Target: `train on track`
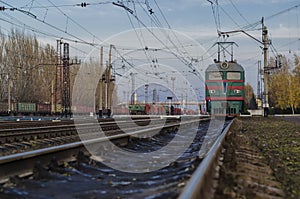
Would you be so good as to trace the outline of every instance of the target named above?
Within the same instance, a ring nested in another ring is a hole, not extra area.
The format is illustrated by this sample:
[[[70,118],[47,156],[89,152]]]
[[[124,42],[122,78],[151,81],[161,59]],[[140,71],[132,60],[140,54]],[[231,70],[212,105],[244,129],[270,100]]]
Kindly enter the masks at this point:
[[[20,102],[12,103],[11,102],[10,107],[7,102],[0,102],[0,115],[37,115],[44,116],[50,114],[51,114],[51,104],[47,103],[26,103]],[[60,111],[61,110],[61,106],[59,106]]]
[[[7,102],[0,102],[0,115],[3,116],[8,115],[12,115],[19,116],[17,115],[42,116],[46,116],[55,115],[59,116],[62,112],[61,104],[57,104],[56,110],[54,111],[50,103],[25,103],[21,102],[15,103],[11,103],[10,109]],[[181,109],[173,106],[155,104],[134,104],[136,105],[120,106],[116,106],[112,108],[112,114],[119,115],[129,115],[127,114],[134,115],[181,115]],[[76,114],[87,114],[94,113],[95,111],[93,106],[73,105],[72,108],[72,112]],[[103,111],[104,115],[106,115],[105,108]],[[98,110],[98,107],[95,109]]]
[[[112,114],[115,115],[184,115],[195,115],[199,114],[199,111],[190,109],[182,109],[180,106],[176,105],[157,104],[145,103],[147,104],[140,103],[142,104],[132,104],[127,106],[121,105],[123,106],[114,106],[112,109]],[[205,112],[201,112],[201,114],[205,114]]]
[[[209,65],[205,72],[205,76],[206,100],[207,110],[210,115],[219,116],[238,116],[243,110],[245,96],[244,89],[245,77],[244,68],[239,64],[235,61],[223,62],[217,61],[213,64]]]
[[[54,115],[58,116],[62,114],[62,108],[61,104],[56,104],[56,109],[49,103],[39,103],[19,102],[15,102],[10,104],[10,109],[7,102],[0,102],[0,115],[2,116],[11,115],[20,116],[18,115],[31,116],[54,116]],[[74,105],[76,106],[72,106],[72,111],[76,113],[80,113],[84,114],[94,112],[94,110],[93,106]]]
[[[129,113],[132,115],[181,115],[181,109],[173,106],[174,105],[169,106],[167,105],[163,105],[145,104],[138,104],[134,105],[129,105],[128,110],[129,108]]]

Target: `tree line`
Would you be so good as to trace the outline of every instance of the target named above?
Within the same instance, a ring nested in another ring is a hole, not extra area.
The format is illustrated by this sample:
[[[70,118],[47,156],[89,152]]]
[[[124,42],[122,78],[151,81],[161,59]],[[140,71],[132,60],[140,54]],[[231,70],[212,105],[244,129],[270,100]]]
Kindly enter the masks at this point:
[[[9,90],[8,87],[10,87],[11,102],[51,103],[53,97],[53,87],[55,87],[57,52],[53,46],[39,42],[36,36],[29,35],[24,32],[17,29],[12,29],[8,36],[0,31],[0,102],[7,102]],[[71,99],[75,104],[83,101],[87,106],[97,105],[100,100],[99,86],[100,77],[104,70],[97,61],[90,60],[80,65],[74,65],[70,66],[70,84],[71,98],[72,96],[72,92],[77,92],[73,100]],[[57,103],[61,104],[61,87],[58,82]],[[92,90],[96,89],[95,95],[95,99],[91,101],[90,95]],[[105,86],[103,82],[102,87],[102,92],[104,92]],[[85,68],[83,72],[79,70],[81,66]],[[106,94],[102,93],[103,103]],[[75,83],[77,83],[75,88],[73,89]],[[116,100],[116,95],[112,97]],[[114,88],[113,84],[110,89]]]
[[[281,59],[281,67],[279,68],[273,67],[268,71],[269,75],[269,105],[273,113],[290,113],[295,114],[296,112],[300,114],[300,56],[294,54],[292,60],[288,59],[284,55],[280,55]],[[255,94],[253,89],[248,82],[245,86],[245,100],[244,107],[245,111],[249,109],[257,109],[259,105],[255,102],[257,97]],[[276,66],[276,59],[271,57],[270,61],[269,66]]]
[[[270,96],[269,102],[271,107],[275,107],[279,108],[283,110],[291,110],[291,113],[294,114],[296,110],[300,108],[300,57],[294,53],[293,60],[289,60],[284,56],[280,56],[282,57],[281,61],[282,65],[281,68],[274,70],[270,71],[269,88],[269,98]],[[274,65],[275,60],[272,58],[270,64]]]
[[[7,35],[0,31],[0,101],[5,101],[8,97],[8,87],[10,84],[11,99],[12,101],[31,102],[51,102],[51,84],[55,77],[56,50],[49,44],[43,45],[39,43],[36,37],[26,35],[25,32],[14,29]]]

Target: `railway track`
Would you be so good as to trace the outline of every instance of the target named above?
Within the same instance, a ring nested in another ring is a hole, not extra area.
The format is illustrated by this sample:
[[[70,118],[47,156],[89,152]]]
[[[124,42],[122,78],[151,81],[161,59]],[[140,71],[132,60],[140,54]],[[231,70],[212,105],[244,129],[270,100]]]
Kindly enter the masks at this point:
[[[1,157],[0,162],[2,173],[6,173],[6,177],[2,175],[2,180],[10,178],[11,179],[4,184],[1,197],[16,196],[16,192],[26,192],[32,198],[42,198],[41,195],[46,195],[52,190],[48,188],[61,183],[64,179],[72,184],[77,182],[76,188],[81,187],[80,190],[71,190],[75,187],[65,187],[64,190],[68,190],[65,196],[71,194],[66,198],[85,198],[87,197],[114,198],[118,195],[122,198],[144,198],[150,196],[157,198],[167,196],[172,198],[178,195],[187,182],[193,172],[201,161],[199,154],[200,144],[203,140],[209,126],[210,121],[202,121],[199,126],[194,141],[178,160],[161,169],[141,174],[131,174],[113,169],[96,160],[86,152],[82,142],[73,143],[49,148]],[[178,128],[178,124],[166,124],[164,133],[161,133],[151,138],[132,137],[128,142],[126,146],[122,146],[125,150],[141,153],[141,157],[144,155],[140,152],[147,152],[150,150],[157,150],[164,146],[173,138]],[[150,128],[134,132],[129,136],[134,136],[137,134],[143,134],[148,135],[149,131],[155,130]],[[30,187],[33,184],[46,183],[47,189],[38,189]],[[72,180],[79,178],[85,182],[88,181],[89,187],[83,186],[80,182]],[[192,123],[180,124],[186,127],[182,128],[188,133]],[[116,140],[121,139],[123,134],[111,136],[110,139]],[[91,143],[98,143],[102,141],[98,139],[94,141],[90,140]],[[24,177],[22,178],[11,178],[16,175]],[[140,164],[145,164],[144,160],[141,158]],[[182,145],[179,141],[175,146]],[[57,194],[54,198],[60,198]],[[21,198],[26,196],[21,194]],[[18,173],[11,171],[18,171]]]
[[[66,121],[68,122],[56,122],[54,126],[51,122],[49,126],[45,126],[37,127],[36,125],[32,125],[35,127],[27,127],[27,122],[25,126],[21,125],[21,128],[14,128],[0,129],[0,156],[42,148],[74,142],[81,141],[77,133],[76,127],[85,131],[90,137],[94,133],[97,137],[97,132],[92,132],[96,130],[86,121],[80,121],[79,124],[74,125],[74,122]],[[130,130],[130,126],[132,121],[122,120],[117,122],[111,119],[107,120],[100,120],[99,124],[101,128],[105,132],[107,136],[114,135],[122,133],[120,129],[125,129]],[[149,121],[142,118],[134,120],[134,122],[140,129],[145,128]],[[162,125],[163,120],[159,119],[152,119],[152,122],[154,122],[158,125]],[[177,120],[170,120],[166,122],[173,122]],[[20,125],[19,123],[13,123],[15,124]]]
[[[232,122],[234,125],[227,126],[221,135],[207,154],[205,158],[195,172],[179,198],[184,199],[213,198],[217,199],[222,198],[253,198],[278,199],[287,198],[282,185],[275,176],[274,172],[271,168],[262,152],[254,144],[257,140],[251,140],[251,136],[247,135],[243,132],[245,127],[241,123],[239,118]]]
[[[209,198],[213,198],[216,186],[216,180],[218,176],[220,163],[221,159],[223,146],[225,142],[225,139],[229,132],[229,130],[232,124],[233,120],[225,128],[209,150],[200,165],[197,169],[180,195],[179,199],[185,199],[189,198],[190,199]]]

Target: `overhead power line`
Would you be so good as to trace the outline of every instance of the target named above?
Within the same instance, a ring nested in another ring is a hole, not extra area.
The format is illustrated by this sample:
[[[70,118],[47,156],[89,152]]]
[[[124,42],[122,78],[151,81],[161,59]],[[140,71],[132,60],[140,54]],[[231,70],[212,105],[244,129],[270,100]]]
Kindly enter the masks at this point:
[[[299,7],[300,7],[300,4],[298,4],[296,5],[281,11],[270,16],[266,17],[265,16],[265,20],[269,20],[280,15],[290,11]]]
[[[65,13],[50,0],[47,1],[49,2],[66,17],[67,17],[67,19],[71,21],[82,29],[89,34],[101,42],[103,42],[103,40],[102,40],[96,36],[96,35],[92,33],[76,21],[74,20]],[[82,8],[83,7],[86,7],[86,5],[92,5],[88,3],[89,4],[85,3],[81,3]]]
[[[243,15],[236,6],[233,2],[232,0],[229,0],[232,5],[236,11],[247,24],[251,24],[250,23]]]
[[[59,7],[57,8],[68,7],[81,7],[94,6],[107,4],[111,4],[113,2],[111,1],[104,1],[106,2],[92,3],[88,3],[84,2],[75,4],[69,4],[55,5],[39,6],[24,6],[20,8],[22,9],[43,9],[54,8]]]
[[[36,18],[36,16],[30,12],[26,11],[22,9],[16,8],[10,7],[12,8],[6,8],[5,6],[1,6],[0,9],[0,11],[6,11],[4,10],[14,11],[18,11],[23,13],[31,17]],[[3,1],[0,2],[5,3]]]
[[[174,52],[173,50],[167,48],[169,47],[156,35],[154,33],[149,27],[147,27],[145,23],[138,17],[136,13],[122,2],[118,1],[117,3],[114,2],[113,4],[122,8],[128,12],[142,25],[150,32],[152,36],[164,46],[176,57],[184,64],[190,68],[194,71],[197,71],[194,66],[193,66],[191,61],[187,60],[184,56],[181,56]],[[170,41],[170,39],[169,38],[169,41],[172,42],[174,41]],[[200,75],[199,73],[198,75]]]
[[[298,8],[299,6],[300,8],[300,4],[298,4],[296,5],[291,7],[278,12],[272,15],[268,16],[264,18],[266,20],[264,21],[270,20],[278,16],[290,11]],[[261,24],[263,22],[260,20],[258,21],[257,21],[253,23],[246,26],[242,27],[243,30],[248,30],[252,28],[254,28]]]
[[[86,40],[82,39],[79,37],[65,30],[47,22],[37,17],[31,13],[32,14],[28,14],[27,12],[21,12],[32,17],[33,19],[38,21],[56,30],[72,37],[78,40],[78,42],[80,42],[84,44],[90,45],[94,47],[95,47],[99,46],[93,42],[87,42]],[[7,9],[13,10],[15,9],[19,11],[21,9],[18,9],[11,5],[1,0],[0,1],[0,2],[4,4],[9,7],[11,7]],[[61,37],[56,37],[59,38],[63,38]],[[69,40],[71,40],[70,38]]]

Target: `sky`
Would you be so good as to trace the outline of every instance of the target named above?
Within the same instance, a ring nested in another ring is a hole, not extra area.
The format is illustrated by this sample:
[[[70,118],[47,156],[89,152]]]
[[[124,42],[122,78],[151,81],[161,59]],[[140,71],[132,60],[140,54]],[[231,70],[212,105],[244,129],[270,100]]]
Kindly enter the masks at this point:
[[[20,29],[29,34],[34,35],[42,42],[56,46],[56,40],[59,39],[70,44],[70,51],[71,57],[77,57],[82,60],[91,60],[100,61],[100,46],[104,46],[105,61],[107,61],[111,43],[114,47],[112,53],[112,60],[116,73],[120,75],[119,88],[123,87],[122,92],[132,89],[132,74],[141,73],[136,75],[134,88],[146,82],[154,82],[158,79],[164,79],[166,85],[180,96],[190,88],[200,99],[204,98],[204,87],[203,76],[205,69],[216,57],[217,47],[212,45],[217,41],[223,41],[218,36],[217,31],[247,30],[247,33],[261,41],[261,23],[257,23],[264,17],[264,25],[267,26],[272,44],[277,53],[285,55],[292,58],[293,54],[300,54],[300,4],[298,0],[218,0],[132,0],[128,1],[94,0],[86,1],[87,7],[80,7],[82,2],[74,0],[6,0],[0,2],[0,6],[16,9],[0,11],[0,28],[3,33],[8,35],[12,28]],[[234,58],[246,69],[246,80],[256,91],[257,85],[257,62],[262,59],[262,45],[244,34],[230,34],[226,41],[236,42],[238,46],[234,50]],[[270,51],[269,56],[275,57],[275,52]],[[244,29],[250,24],[257,24],[248,29]],[[172,87],[173,80],[176,88]]]

